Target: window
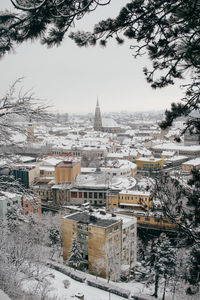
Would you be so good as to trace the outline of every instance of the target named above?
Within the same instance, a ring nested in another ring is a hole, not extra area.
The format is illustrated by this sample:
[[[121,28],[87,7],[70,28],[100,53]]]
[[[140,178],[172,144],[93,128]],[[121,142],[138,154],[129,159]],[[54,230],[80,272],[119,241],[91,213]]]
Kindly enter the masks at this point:
[[[87,192],[84,192],[84,198],[87,198]]]
[[[119,240],[119,236],[117,235],[115,235],[114,238],[115,241],[118,241]]]
[[[109,228],[108,231],[108,233],[112,233],[112,228]]]
[[[168,223],[168,220],[163,220],[163,223]]]
[[[150,218],[145,218],[145,221],[150,221]]]
[[[77,192],[73,192],[72,190],[71,195],[72,198],[77,198]]]
[[[137,217],[137,220],[140,220],[140,217]]]
[[[89,198],[92,198],[92,192],[89,192]]]
[[[97,192],[94,192],[94,198],[97,199]]]
[[[114,231],[117,231],[119,228],[119,226],[117,225],[115,226],[114,227]]]

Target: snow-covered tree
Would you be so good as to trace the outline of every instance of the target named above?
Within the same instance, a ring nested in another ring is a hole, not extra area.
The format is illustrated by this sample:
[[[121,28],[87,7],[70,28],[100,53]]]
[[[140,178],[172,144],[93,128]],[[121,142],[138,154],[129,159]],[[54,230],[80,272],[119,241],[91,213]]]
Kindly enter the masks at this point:
[[[175,276],[176,258],[175,250],[173,248],[168,237],[167,237],[165,233],[162,233],[158,238],[154,240],[149,242],[147,249],[147,255],[145,259],[145,265],[150,275],[154,277],[153,279],[154,285],[154,292],[153,296],[158,297],[158,292],[160,279],[164,279],[164,285],[163,298],[164,300],[165,290],[168,283],[169,279]]]
[[[82,268],[83,264],[83,259],[81,250],[80,245],[76,238],[75,237],[72,241],[72,245],[70,253],[71,253],[71,254],[68,260],[68,264],[74,268],[78,269]]]
[[[197,244],[193,246],[190,251],[190,254],[188,262],[188,266],[189,270],[188,279],[189,282],[192,286],[187,289],[187,292],[191,294],[192,288],[193,287],[193,293],[197,293],[199,290],[200,272],[200,248],[198,244]]]
[[[19,78],[11,85],[6,93],[0,100],[0,134],[1,146],[3,143],[6,145],[13,142],[13,136],[17,133],[21,133],[26,134],[26,129],[23,124],[15,121],[23,120],[29,122],[30,117],[32,121],[37,120],[37,121],[41,120],[42,121],[51,119],[46,110],[48,106],[42,102],[39,98],[35,97],[32,91],[24,91],[21,85],[22,81],[22,78]]]
[[[15,231],[22,221],[23,219],[23,212],[21,208],[15,205],[12,205],[12,206],[8,208],[6,215],[7,226],[11,232]]]

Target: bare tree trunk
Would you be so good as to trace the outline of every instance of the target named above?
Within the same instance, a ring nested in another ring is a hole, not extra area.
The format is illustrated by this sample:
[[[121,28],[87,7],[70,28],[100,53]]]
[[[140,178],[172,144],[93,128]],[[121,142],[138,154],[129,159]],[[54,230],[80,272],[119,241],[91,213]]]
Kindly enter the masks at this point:
[[[162,300],[165,300],[165,295],[167,282],[166,278],[165,277],[164,289],[163,293]]]
[[[155,288],[153,296],[156,298],[158,298],[158,292],[159,278],[159,274],[156,274],[155,277]]]

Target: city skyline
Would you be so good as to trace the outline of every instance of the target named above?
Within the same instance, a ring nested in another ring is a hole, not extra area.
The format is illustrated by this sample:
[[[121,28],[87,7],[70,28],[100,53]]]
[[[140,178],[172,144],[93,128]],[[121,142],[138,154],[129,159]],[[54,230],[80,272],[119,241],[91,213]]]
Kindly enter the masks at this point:
[[[11,84],[18,78],[24,77],[23,83],[24,91],[32,89],[36,97],[44,99],[46,103],[52,106],[52,110],[60,113],[64,112],[73,113],[88,113],[94,111],[97,97],[99,98],[102,113],[116,111],[137,111],[164,110],[170,107],[170,103],[179,101],[183,95],[179,85],[184,83],[184,81],[178,81],[175,85],[154,91],[146,81],[142,70],[145,66],[150,67],[152,62],[146,57],[134,59],[130,49],[131,41],[127,39],[124,44],[120,46],[114,41],[109,41],[108,46],[104,49],[98,46],[85,48],[79,48],[67,37],[61,45],[61,46],[48,49],[37,41],[25,43],[15,48],[15,52],[5,55],[1,60],[1,71],[4,75],[1,79],[1,89],[0,96],[2,97]],[[95,23],[104,18],[115,16],[124,2],[121,0],[117,4],[113,2],[111,6],[100,8],[92,14],[87,16],[86,19],[79,21],[77,28],[87,30],[91,29]],[[0,9],[7,7],[7,2],[3,0],[0,5]]]

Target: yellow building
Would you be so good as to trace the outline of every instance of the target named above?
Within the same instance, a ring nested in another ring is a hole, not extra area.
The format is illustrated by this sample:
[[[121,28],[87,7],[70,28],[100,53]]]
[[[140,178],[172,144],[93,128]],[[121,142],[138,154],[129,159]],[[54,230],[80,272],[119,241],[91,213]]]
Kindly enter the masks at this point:
[[[135,160],[138,170],[150,171],[163,169],[163,164],[164,166],[163,159],[157,158],[150,158],[146,157],[142,157],[138,159],[136,159],[136,162]]]
[[[114,195],[112,194],[107,196],[107,201],[106,205],[107,209],[114,209],[120,207],[120,208],[136,210],[148,210],[148,211],[152,209],[152,200],[153,198],[151,193],[146,191],[129,190],[125,190],[118,193],[120,194]]]
[[[80,212],[69,215],[62,219],[63,247],[63,259],[68,260],[71,254],[72,241],[75,237],[81,246],[82,253],[83,258],[91,273],[98,275],[102,277],[107,278],[118,280],[120,277],[121,260],[121,256],[122,230],[122,221],[117,218],[105,218],[105,216],[98,216],[92,215],[87,212]]]
[[[77,175],[81,173],[81,165],[80,160],[76,159],[67,159],[69,160],[65,160],[59,163],[55,166],[55,184],[72,183],[74,182],[77,176]]]

